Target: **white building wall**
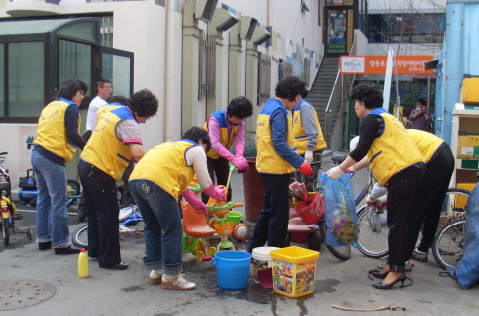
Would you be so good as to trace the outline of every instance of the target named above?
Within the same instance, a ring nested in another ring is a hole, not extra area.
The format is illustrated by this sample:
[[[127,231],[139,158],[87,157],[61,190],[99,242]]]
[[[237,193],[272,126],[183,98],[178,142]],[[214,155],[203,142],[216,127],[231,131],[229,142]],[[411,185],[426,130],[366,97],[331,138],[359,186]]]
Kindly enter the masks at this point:
[[[134,52],[134,91],[146,88],[151,90],[159,100],[158,114],[140,127],[146,150],[166,140],[180,139],[181,127],[182,45],[182,10],[185,0],[166,0],[166,7],[155,4],[155,0],[131,1],[86,2],[85,0],[62,0],[59,5],[49,4],[41,0],[14,0],[0,4],[0,18],[11,17],[10,12],[16,17],[27,16],[36,10],[40,13],[61,15],[82,14],[113,13],[113,48]],[[278,61],[287,57],[293,58],[295,51],[298,55],[295,60],[300,60],[305,56],[314,56],[311,60],[311,82],[314,78],[319,60],[323,54],[322,29],[318,24],[318,0],[305,0],[311,12],[300,13],[300,1],[266,0],[245,1],[241,0],[219,0],[218,7],[225,5],[235,10],[237,16],[246,15],[253,17],[263,26],[268,26],[268,10],[272,10],[272,31],[279,36],[275,47],[258,47],[259,52],[272,55],[271,72],[271,95],[274,95],[274,88],[278,80]],[[17,136],[2,139],[0,146],[0,151],[9,151],[8,163],[15,186],[18,177],[23,175],[30,166],[31,151],[27,150],[24,141],[25,133],[34,135],[36,124],[0,124],[0,133]],[[224,48],[222,94],[222,101],[225,108],[229,101],[228,88],[228,60],[229,30],[224,35]],[[243,41],[243,53],[241,59],[241,94],[245,95],[246,53],[246,41]],[[207,116],[204,99],[198,101],[199,112],[198,125],[202,125]],[[167,31],[174,40],[166,46]],[[200,21],[200,28],[206,31],[207,25]],[[87,117],[83,117],[82,130]],[[322,6],[325,0],[320,0]]]

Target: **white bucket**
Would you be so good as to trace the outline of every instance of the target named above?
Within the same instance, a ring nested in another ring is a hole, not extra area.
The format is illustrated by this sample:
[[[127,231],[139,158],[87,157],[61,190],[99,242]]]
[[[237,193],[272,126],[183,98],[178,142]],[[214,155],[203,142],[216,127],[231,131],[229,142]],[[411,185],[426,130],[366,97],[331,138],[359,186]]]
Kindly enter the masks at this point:
[[[259,283],[258,277],[258,273],[257,275],[258,270],[265,269],[271,267],[272,267],[272,258],[270,257],[270,253],[272,250],[279,249],[278,247],[258,247],[253,249],[252,254],[252,259],[254,266],[254,280]]]

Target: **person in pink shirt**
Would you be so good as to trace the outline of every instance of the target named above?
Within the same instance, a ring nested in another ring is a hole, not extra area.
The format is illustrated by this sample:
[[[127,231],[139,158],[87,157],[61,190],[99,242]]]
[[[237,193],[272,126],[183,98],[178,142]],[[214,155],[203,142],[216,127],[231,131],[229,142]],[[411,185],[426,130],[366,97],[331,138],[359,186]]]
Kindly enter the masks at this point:
[[[208,171],[212,180],[217,185],[226,185],[229,173],[229,162],[235,164],[240,172],[246,172],[248,169],[248,164],[246,160],[243,156],[245,140],[245,125],[244,120],[253,114],[253,108],[251,103],[247,98],[239,96],[233,99],[226,109],[215,112],[208,117],[204,127],[208,131],[211,141],[211,145],[212,149],[207,153],[207,159]],[[231,185],[228,189],[227,201],[231,201],[232,193]],[[235,146],[235,154],[232,154],[229,150],[232,146],[234,142]],[[208,200],[208,196],[203,193],[202,198],[205,204]]]

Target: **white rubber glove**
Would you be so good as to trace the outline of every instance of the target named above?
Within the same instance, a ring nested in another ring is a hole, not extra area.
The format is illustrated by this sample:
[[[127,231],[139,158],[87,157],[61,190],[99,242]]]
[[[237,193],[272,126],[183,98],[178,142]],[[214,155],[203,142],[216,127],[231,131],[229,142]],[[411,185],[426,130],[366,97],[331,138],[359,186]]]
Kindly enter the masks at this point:
[[[313,151],[309,150],[307,150],[305,154],[305,159],[308,163],[312,163],[313,161]]]
[[[383,195],[383,196],[377,199],[377,206],[381,206],[386,203],[387,203],[387,195]]]
[[[339,179],[344,172],[345,171],[341,169],[340,166],[338,166],[331,168],[327,173],[327,177],[331,179]]]
[[[377,199],[374,199],[370,197],[370,196],[369,194],[366,198],[365,202],[370,205],[372,205],[376,203]]]

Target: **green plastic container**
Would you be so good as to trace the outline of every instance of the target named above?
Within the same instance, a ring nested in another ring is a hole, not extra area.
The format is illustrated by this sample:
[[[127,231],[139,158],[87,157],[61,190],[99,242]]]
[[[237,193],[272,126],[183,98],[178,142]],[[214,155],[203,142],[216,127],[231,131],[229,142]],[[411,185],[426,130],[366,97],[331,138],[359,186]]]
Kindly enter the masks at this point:
[[[229,210],[228,215],[226,219],[226,222],[230,222],[234,224],[235,225],[239,224],[242,217],[242,213],[235,211],[230,211]]]

